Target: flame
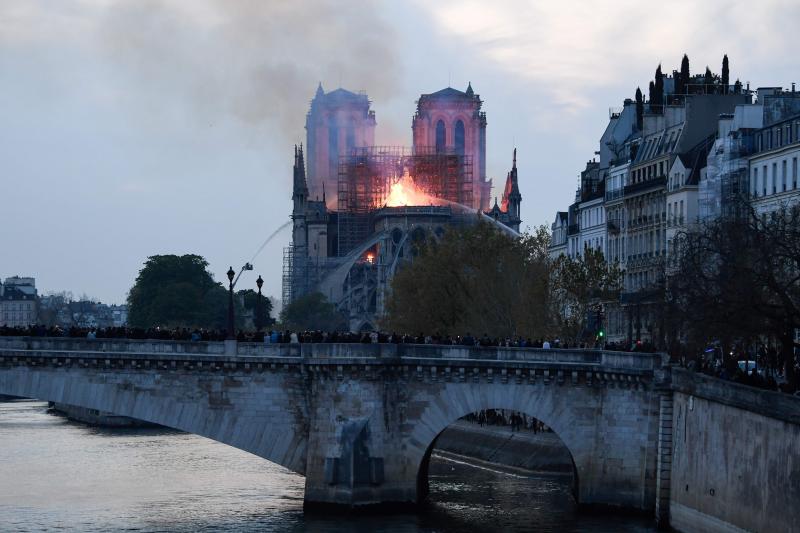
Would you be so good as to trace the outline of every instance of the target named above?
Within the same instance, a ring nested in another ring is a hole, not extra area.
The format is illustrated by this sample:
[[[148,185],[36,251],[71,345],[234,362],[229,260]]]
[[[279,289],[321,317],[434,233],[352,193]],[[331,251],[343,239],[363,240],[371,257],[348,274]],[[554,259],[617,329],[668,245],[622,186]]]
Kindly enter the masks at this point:
[[[374,263],[374,256],[372,253],[368,253],[366,257],[366,259],[367,263],[372,264]]]
[[[442,202],[438,199],[425,193],[417,188],[413,180],[406,169],[400,179],[391,185],[390,192],[384,204],[389,207],[411,206],[442,205]]]

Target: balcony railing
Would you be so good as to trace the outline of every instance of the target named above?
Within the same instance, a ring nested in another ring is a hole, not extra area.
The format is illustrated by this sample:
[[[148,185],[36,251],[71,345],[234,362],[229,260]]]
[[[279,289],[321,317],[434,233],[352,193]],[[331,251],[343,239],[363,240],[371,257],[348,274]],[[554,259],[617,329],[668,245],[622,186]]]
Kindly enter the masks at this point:
[[[621,198],[624,196],[623,191],[623,189],[618,189],[610,191],[606,191],[605,195],[605,199],[606,201],[610,201]]]
[[[610,233],[612,233],[616,234],[620,232],[620,221],[615,219],[608,219],[607,222],[607,228]]]
[[[624,187],[624,195],[627,196],[647,191],[653,189],[664,187],[667,181],[666,176],[662,176],[654,178],[641,182],[628,185]]]
[[[570,235],[579,234],[580,230],[579,224],[569,224],[567,230],[567,234]]]

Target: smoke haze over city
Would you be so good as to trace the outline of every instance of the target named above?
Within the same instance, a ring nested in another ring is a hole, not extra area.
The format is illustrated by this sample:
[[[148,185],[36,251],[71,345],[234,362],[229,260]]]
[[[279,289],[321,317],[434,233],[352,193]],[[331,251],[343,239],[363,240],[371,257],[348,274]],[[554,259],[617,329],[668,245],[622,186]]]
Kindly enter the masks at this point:
[[[469,82],[483,100],[487,119],[487,170],[499,197],[514,146],[517,150],[524,225],[550,224],[555,207],[571,203],[583,163],[592,158],[610,109],[646,86],[659,62],[666,73],[678,68],[683,54],[688,53],[693,73],[718,69],[724,52],[731,60],[731,77],[751,86],[792,84],[800,66],[784,40],[800,17],[800,5],[793,2],[675,2],[661,6],[625,1],[604,3],[506,2],[377,3],[213,1],[40,1],[0,3],[0,85],[2,184],[2,276],[35,275],[40,291],[69,290],[108,302],[121,302],[148,255],[196,253],[205,256],[219,281],[230,264],[238,269],[291,213],[293,146],[305,141],[304,119],[318,82],[327,90],[340,87],[368,93],[377,117],[376,144],[410,145],[412,116],[418,96],[450,86],[464,90]],[[280,295],[281,251],[291,238],[287,231],[268,244],[240,283],[242,288],[253,286],[258,273],[265,279],[265,294]]]

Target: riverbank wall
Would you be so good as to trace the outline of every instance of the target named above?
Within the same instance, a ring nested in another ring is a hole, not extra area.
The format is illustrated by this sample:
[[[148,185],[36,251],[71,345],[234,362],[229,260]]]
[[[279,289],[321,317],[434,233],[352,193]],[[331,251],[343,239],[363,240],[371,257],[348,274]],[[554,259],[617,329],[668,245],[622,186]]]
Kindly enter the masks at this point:
[[[443,431],[436,441],[436,449],[497,464],[534,471],[573,473],[572,459],[567,449],[555,433],[544,431],[535,433],[531,430],[523,430],[512,432],[510,426],[481,426],[475,422],[458,421]]]
[[[670,526],[683,533],[706,533],[752,531],[800,532],[800,398],[739,385],[674,368],[672,375],[673,402],[672,431],[672,456],[670,472],[669,508]]]

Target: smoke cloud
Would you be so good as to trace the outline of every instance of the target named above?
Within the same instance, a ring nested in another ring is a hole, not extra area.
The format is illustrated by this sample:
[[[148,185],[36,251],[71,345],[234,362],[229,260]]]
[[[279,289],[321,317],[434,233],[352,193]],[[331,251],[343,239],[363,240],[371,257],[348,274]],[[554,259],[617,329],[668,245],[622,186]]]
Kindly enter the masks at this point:
[[[396,97],[395,82],[402,68],[395,29],[377,13],[375,4],[323,1],[284,2],[245,0],[194,0],[188,1],[151,0],[116,3],[104,8],[97,25],[95,37],[120,85],[119,94],[132,105],[144,105],[156,113],[180,100],[189,115],[201,123],[233,117],[243,123],[259,128],[266,127],[284,143],[304,139],[304,116],[319,81],[328,91],[341,84],[352,90],[366,89],[372,99],[388,102]],[[132,84],[136,90],[125,90]]]

